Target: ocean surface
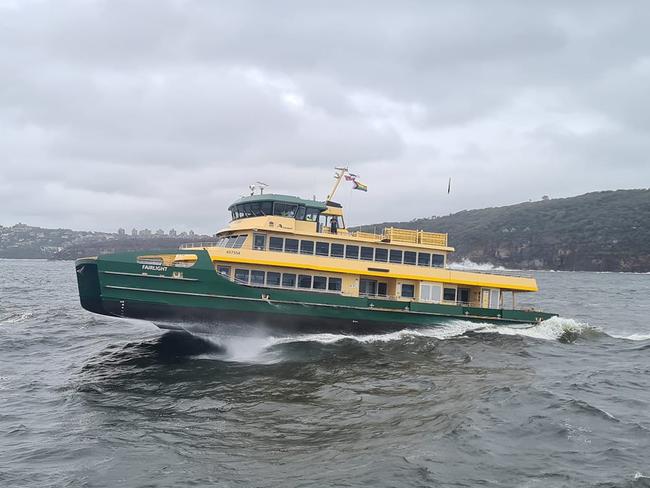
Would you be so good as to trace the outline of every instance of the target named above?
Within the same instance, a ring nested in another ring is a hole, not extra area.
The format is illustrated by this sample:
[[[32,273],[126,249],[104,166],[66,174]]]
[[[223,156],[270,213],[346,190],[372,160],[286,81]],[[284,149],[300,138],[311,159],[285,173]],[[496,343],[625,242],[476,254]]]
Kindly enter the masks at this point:
[[[326,334],[277,337],[260,331],[244,338],[239,330],[199,336],[159,330],[149,322],[101,317],[82,310],[78,302],[73,263],[32,260],[0,260],[0,487],[250,487],[364,486],[381,487],[650,487],[650,275],[570,272],[535,272],[541,291],[531,298],[539,308],[562,315],[526,330],[488,327],[457,320],[444,327],[356,337]]]

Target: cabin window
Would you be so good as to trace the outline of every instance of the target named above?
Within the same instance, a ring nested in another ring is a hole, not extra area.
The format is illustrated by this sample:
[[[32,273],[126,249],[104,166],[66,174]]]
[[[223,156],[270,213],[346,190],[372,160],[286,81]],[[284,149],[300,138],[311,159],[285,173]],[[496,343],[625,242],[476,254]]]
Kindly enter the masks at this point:
[[[345,257],[349,259],[359,259],[359,246],[353,245],[347,245],[346,248]]]
[[[277,272],[267,272],[266,277],[266,282],[268,286],[280,286],[281,280],[281,274]]]
[[[320,211],[319,209],[307,207],[305,215],[305,219],[306,221],[315,222],[319,219],[318,218]]]
[[[298,287],[301,288],[311,288],[312,284],[312,276],[310,275],[298,275]]]
[[[342,279],[340,278],[330,277],[328,281],[328,290],[333,291],[341,291],[342,287]]]
[[[444,267],[444,263],[445,259],[444,255],[440,254],[432,254],[432,266],[435,267]]]
[[[247,284],[249,281],[249,274],[250,274],[249,270],[245,269],[235,269],[235,280],[238,282]]]
[[[343,257],[344,255],[344,246],[345,245],[341,244],[332,243],[331,246],[331,256],[334,257]]]
[[[401,287],[401,296],[405,298],[414,298],[414,294],[415,288],[413,284],[402,284]]]
[[[314,276],[313,279],[313,287],[314,289],[325,290],[327,287],[327,278],[323,276]]]
[[[441,299],[442,293],[442,289],[440,285],[436,283],[420,283],[420,293],[419,300],[425,302],[432,302],[439,303]]]
[[[316,255],[324,256],[328,256],[329,254],[329,243],[325,242],[316,242]]]
[[[222,275],[229,277],[230,275],[231,267],[229,266],[218,265],[217,268],[217,272]]]
[[[282,286],[285,287],[289,287],[294,288],[296,285],[296,276],[295,274],[287,273],[283,273],[282,276]]]
[[[417,264],[416,263],[416,252],[409,251],[405,251],[404,254],[404,264],[413,265]]]
[[[470,299],[470,289],[466,288],[458,288],[458,301],[462,303],[464,305],[469,305]]]
[[[217,242],[217,247],[224,247],[228,239],[224,237],[221,237]]]
[[[231,248],[233,247],[238,236],[234,235],[230,235],[232,236],[229,236],[227,241],[224,247]]]
[[[456,288],[449,287],[445,287],[443,290],[443,300],[447,301],[451,301],[455,302],[456,300]]]
[[[387,262],[388,260],[388,250],[383,248],[376,248],[375,251],[375,261],[380,262]]]
[[[380,296],[387,296],[387,283],[381,282],[379,282],[377,288],[377,295]]]
[[[374,249],[371,247],[361,247],[360,255],[362,260],[367,260],[372,261],[374,256]]]
[[[253,270],[251,272],[251,284],[256,285],[264,285],[265,279],[265,271]]]
[[[283,249],[283,243],[284,239],[279,237],[270,237],[269,242],[269,250],[272,251],[280,251],[280,253]]]
[[[288,238],[286,239],[285,240],[285,252],[296,253],[298,252],[298,243],[299,243],[298,239],[294,239]]]
[[[266,248],[266,235],[264,234],[254,234],[253,239],[253,248],[256,250],[265,250]]]
[[[418,263],[416,263],[420,266],[430,266],[431,255],[428,253],[424,253],[420,252],[419,254],[418,252]]]
[[[402,251],[400,250],[390,250],[390,263],[401,264],[402,262]]]
[[[232,247],[235,248],[241,248],[243,245],[247,237],[247,235],[240,235],[238,236],[237,236],[234,242]]]
[[[278,202],[275,202],[273,206],[273,215],[288,217],[295,218],[298,207],[298,205]]]
[[[375,280],[364,279],[360,279],[359,286],[359,295],[373,296],[377,294],[377,281]]]
[[[303,254],[308,254],[313,255],[314,253],[314,241],[301,240],[300,245],[300,253]]]

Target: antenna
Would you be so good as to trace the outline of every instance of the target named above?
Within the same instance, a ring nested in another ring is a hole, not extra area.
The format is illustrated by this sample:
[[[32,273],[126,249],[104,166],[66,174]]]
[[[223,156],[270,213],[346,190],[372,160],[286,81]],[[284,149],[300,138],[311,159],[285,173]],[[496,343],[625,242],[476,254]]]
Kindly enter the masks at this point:
[[[264,191],[265,188],[269,186],[269,185],[263,182],[257,181],[256,183],[258,186],[260,191],[260,195],[262,195]]]

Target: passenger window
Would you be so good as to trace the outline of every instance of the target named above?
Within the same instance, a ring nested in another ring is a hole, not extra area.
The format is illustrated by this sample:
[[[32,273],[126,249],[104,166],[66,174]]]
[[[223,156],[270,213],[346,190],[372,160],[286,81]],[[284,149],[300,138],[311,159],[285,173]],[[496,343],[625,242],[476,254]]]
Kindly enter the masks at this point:
[[[248,284],[249,280],[249,274],[250,274],[249,270],[243,269],[235,269],[235,281],[239,282],[240,283]]]
[[[341,291],[342,287],[342,279],[340,278],[330,277],[328,281],[328,290],[333,291]]]
[[[327,287],[327,278],[322,276],[314,276],[313,279],[313,287],[314,289],[325,290]]]
[[[265,250],[266,248],[266,235],[264,234],[254,234],[253,243],[253,248],[256,250]]]
[[[325,242],[316,242],[316,255],[324,256],[328,256],[329,254],[329,243]]]
[[[315,242],[311,241],[302,240],[300,243],[300,253],[303,254],[308,254],[313,255],[314,253],[314,243]]]
[[[269,242],[269,250],[272,251],[283,251],[283,243],[284,239],[279,237],[270,237]]]
[[[251,272],[251,284],[256,285],[264,285],[265,279],[265,271],[254,270],[252,271]]]
[[[298,287],[301,288],[311,288],[312,282],[312,276],[310,275],[298,275]]]
[[[414,298],[414,292],[415,288],[413,284],[402,284],[401,287],[401,296],[405,298]]]
[[[451,301],[455,302],[456,300],[456,288],[449,288],[445,287],[443,290],[443,300],[447,301]]]
[[[344,255],[344,246],[345,245],[341,244],[332,243],[331,246],[331,256],[334,257],[343,257]]]
[[[402,251],[400,250],[390,250],[390,261],[391,263],[400,264],[402,263]]]
[[[267,272],[266,277],[266,284],[269,286],[279,286],[281,281],[281,274],[277,272]]]
[[[296,285],[296,274],[284,273],[282,275],[282,285],[283,287],[287,287],[294,288]]]
[[[218,265],[217,268],[217,272],[222,275],[229,277],[231,268],[230,266],[226,266]]]
[[[445,258],[444,255],[438,254],[432,254],[432,266],[437,267],[444,267],[444,262]]]
[[[241,236],[237,236],[236,240],[234,242],[232,247],[235,248],[241,248],[243,245],[247,237],[247,235],[239,235]]]
[[[422,253],[418,253],[418,265],[421,266],[429,266],[430,264],[430,259],[431,255],[428,253],[424,253],[420,252]]]
[[[388,260],[388,250],[383,248],[376,248],[375,251],[375,261],[378,262],[387,262]]]
[[[416,263],[416,252],[409,251],[405,251],[404,254],[404,264],[413,265],[417,264]]]
[[[286,239],[285,240],[285,252],[296,253],[298,252],[298,243],[299,243],[298,239],[294,239],[288,238]]]
[[[367,260],[372,261],[374,256],[374,249],[371,247],[361,247],[360,255],[362,260]]]
[[[345,257],[349,259],[359,259],[359,246],[353,245],[347,245],[346,248]]]

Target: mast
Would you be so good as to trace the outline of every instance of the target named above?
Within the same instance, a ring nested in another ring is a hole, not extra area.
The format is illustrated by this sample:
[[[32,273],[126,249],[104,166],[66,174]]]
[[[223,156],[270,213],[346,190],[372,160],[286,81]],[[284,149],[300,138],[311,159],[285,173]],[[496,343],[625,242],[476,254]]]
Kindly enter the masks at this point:
[[[336,171],[335,177],[336,181],[330,193],[327,197],[327,201],[330,201],[334,196],[342,180],[346,173],[348,173],[348,168],[346,167],[336,167]]]

